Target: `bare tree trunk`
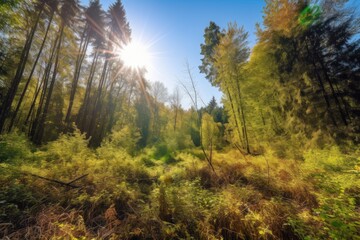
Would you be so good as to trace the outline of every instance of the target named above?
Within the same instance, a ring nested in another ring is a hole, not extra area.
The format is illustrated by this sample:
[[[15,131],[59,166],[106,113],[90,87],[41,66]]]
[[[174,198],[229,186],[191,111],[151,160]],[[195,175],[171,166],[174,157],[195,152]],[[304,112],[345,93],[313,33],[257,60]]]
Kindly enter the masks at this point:
[[[178,108],[176,105],[175,110],[174,123],[174,127],[173,128],[175,132],[176,130],[177,122]]]
[[[85,41],[84,39],[83,40],[86,29],[86,27],[85,27],[83,35],[81,41],[79,49],[78,56],[76,62],[75,71],[71,90],[69,104],[67,112],[65,119],[65,123],[69,129],[70,125],[71,121],[70,122],[71,113],[74,101],[77,88],[80,75],[81,68],[84,58],[85,58],[87,49],[89,44],[90,36],[85,37]],[[85,42],[83,43],[84,40]]]
[[[87,130],[86,121],[86,117],[88,114],[88,110],[90,103],[90,97],[92,85],[97,64],[99,55],[97,51],[95,51],[92,63],[90,70],[90,72],[86,87],[84,99],[77,118],[77,125],[82,132],[86,131]]]
[[[194,96],[192,96],[188,88],[181,82],[180,83],[183,87],[187,94],[190,98],[194,105],[196,113],[197,113],[197,124],[199,128],[200,134],[200,147],[210,167],[214,173],[216,173],[212,163],[212,147],[211,150],[210,155],[208,155],[203,145],[202,138],[202,121],[200,113],[198,109],[197,101],[198,95],[197,97],[197,92],[193,78],[191,73],[189,64],[187,62],[186,64],[186,68],[189,78],[190,79],[192,88],[193,88]]]
[[[96,96],[95,97],[95,101],[93,110],[91,115],[91,119],[89,127],[86,132],[87,132],[87,137],[93,136],[92,137],[89,142],[90,146],[95,146],[99,140],[94,137],[96,132],[97,132],[97,124],[99,112],[101,110],[101,106],[102,102],[101,100],[103,88],[106,80],[106,77],[108,73],[109,63],[108,55],[107,53],[106,57],[101,77],[99,83]]]
[[[39,76],[38,85],[32,101],[26,118],[24,124],[24,128],[27,125],[30,119],[30,117],[33,112],[37,99],[38,96],[41,90],[42,87],[43,89],[43,85],[45,80],[45,74],[47,73],[44,73],[44,75],[41,79],[40,73]]]

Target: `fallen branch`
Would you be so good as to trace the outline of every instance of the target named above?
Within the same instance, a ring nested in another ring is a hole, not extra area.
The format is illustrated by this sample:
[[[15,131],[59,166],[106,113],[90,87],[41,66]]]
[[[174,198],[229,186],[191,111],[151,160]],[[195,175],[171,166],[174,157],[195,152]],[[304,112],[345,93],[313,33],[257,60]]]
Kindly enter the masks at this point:
[[[23,173],[34,177],[35,177],[45,180],[59,184],[65,186],[73,188],[80,188],[80,186],[72,185],[71,183],[73,182],[70,182],[68,183],[57,180],[44,177],[34,174],[28,173]]]
[[[87,176],[89,175],[87,174],[85,174],[81,176],[67,183],[67,184],[71,184],[81,179],[86,177]]]
[[[26,172],[11,168],[6,168],[2,166],[0,166],[0,167],[14,171],[24,175],[27,175],[38,178],[51,182],[59,184],[63,186],[65,186],[73,188],[80,188],[80,186],[74,185],[72,184],[75,182],[87,176],[89,174],[85,174],[69,182],[65,182],[54,179],[52,179],[45,177],[41,176],[31,173]]]

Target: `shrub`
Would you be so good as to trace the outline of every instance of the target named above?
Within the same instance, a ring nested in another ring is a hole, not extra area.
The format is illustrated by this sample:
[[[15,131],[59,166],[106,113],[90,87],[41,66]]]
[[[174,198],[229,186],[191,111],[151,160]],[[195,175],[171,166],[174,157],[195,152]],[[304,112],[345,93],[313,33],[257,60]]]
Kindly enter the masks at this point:
[[[128,154],[133,155],[135,155],[137,148],[137,144],[140,139],[140,134],[138,130],[137,130],[133,127],[125,126],[125,127],[118,131],[113,131],[107,138],[103,143],[102,146],[110,146],[114,148],[122,148],[126,150]]]
[[[32,156],[32,147],[25,135],[20,133],[15,132],[13,133],[0,135],[0,163],[3,162],[11,163],[22,162]]]

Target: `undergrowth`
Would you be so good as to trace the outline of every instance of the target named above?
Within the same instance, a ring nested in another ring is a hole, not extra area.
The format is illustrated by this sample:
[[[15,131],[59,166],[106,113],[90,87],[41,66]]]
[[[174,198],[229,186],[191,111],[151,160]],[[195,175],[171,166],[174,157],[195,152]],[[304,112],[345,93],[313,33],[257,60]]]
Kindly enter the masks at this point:
[[[20,134],[2,135],[0,141],[0,237],[11,239],[192,239],[359,239],[360,225],[359,209],[360,203],[360,151],[355,149],[344,153],[337,147],[326,147],[305,152],[302,160],[280,159],[270,152],[264,155],[243,157],[238,151],[215,152],[213,158],[215,173],[210,169],[199,150],[172,151],[164,143],[148,149],[134,156],[128,150],[110,142],[95,150],[87,148],[88,141],[78,131],[70,135],[63,135],[57,140],[38,149],[34,147]]]

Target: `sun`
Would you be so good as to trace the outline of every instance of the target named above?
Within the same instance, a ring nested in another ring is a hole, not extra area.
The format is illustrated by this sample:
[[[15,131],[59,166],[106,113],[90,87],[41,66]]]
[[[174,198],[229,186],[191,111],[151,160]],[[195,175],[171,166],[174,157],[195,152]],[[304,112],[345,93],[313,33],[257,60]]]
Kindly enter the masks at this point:
[[[148,68],[150,64],[150,55],[148,49],[145,45],[141,43],[136,41],[132,41],[121,49],[119,51],[119,56],[122,61],[123,61],[125,66],[131,68],[135,69],[136,68]]]

